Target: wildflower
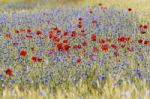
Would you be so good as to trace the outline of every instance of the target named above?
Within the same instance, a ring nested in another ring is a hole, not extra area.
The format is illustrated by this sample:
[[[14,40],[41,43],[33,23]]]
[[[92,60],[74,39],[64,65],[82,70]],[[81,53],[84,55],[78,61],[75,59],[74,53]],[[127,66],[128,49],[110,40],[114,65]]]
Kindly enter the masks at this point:
[[[19,30],[15,30],[15,33],[19,34],[21,32]]]
[[[78,28],[82,28],[82,25],[80,24],[78,24]]]
[[[12,35],[10,34],[5,34],[5,38],[12,38]]]
[[[81,62],[81,58],[79,58],[75,61],[78,63]]]
[[[144,42],[145,45],[148,45],[150,42],[150,41],[146,40]]]
[[[43,33],[41,31],[37,31],[36,34],[37,35],[41,35]]]
[[[126,38],[124,37],[119,37],[118,40],[120,42],[125,42],[126,40]]]
[[[31,31],[31,29],[27,29],[27,33],[30,33]]]
[[[105,40],[103,39],[99,39],[99,43],[102,44],[106,43],[105,42]]]
[[[92,24],[96,24],[98,22],[96,20],[92,20]]]
[[[11,76],[13,72],[11,69],[7,69],[5,72],[7,76],[8,75]]]
[[[58,51],[59,50],[63,49],[63,47],[62,43],[61,43],[57,44]]]
[[[115,44],[111,44],[111,46],[113,49],[117,49],[117,45]]]
[[[63,42],[64,43],[68,43],[68,39],[64,39]]]
[[[65,51],[69,50],[70,46],[66,44],[66,45],[63,46],[64,51]]]
[[[74,37],[76,36],[76,31],[72,31],[72,32],[71,36]]]
[[[87,46],[87,43],[86,42],[82,42],[82,46]]]
[[[67,36],[68,34],[69,33],[65,31],[64,34],[64,36]]]
[[[131,12],[133,10],[130,8],[128,8],[128,11]]]
[[[109,50],[109,46],[106,44],[104,45],[102,45],[101,48],[103,51],[108,51]]]
[[[27,52],[25,50],[21,50],[23,51],[20,51],[20,56],[25,57],[27,56]]]
[[[91,36],[91,40],[94,41],[96,41],[96,34],[92,34]]]
[[[142,41],[144,40],[140,39],[139,38],[138,43],[142,44],[144,42]]]
[[[79,17],[78,20],[81,21],[84,19],[81,17]]]

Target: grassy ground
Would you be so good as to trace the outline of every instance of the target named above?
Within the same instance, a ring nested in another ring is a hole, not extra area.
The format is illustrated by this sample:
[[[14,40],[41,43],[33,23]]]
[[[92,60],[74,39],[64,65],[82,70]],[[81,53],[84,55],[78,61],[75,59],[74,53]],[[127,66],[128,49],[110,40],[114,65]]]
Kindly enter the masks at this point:
[[[41,86],[37,89],[36,90],[32,88],[24,86],[24,87],[17,86],[15,89],[7,88],[3,89],[1,96],[1,98],[8,99],[21,99],[19,98],[31,99],[32,96],[32,99],[148,99],[150,98],[150,94],[149,85],[144,81],[140,79],[135,79],[135,82],[133,83],[129,82],[125,82],[120,86],[118,86],[118,79],[112,79],[110,76],[106,81],[104,85],[99,85],[99,83],[95,84],[96,88],[92,87],[94,86],[89,86],[89,84],[85,83],[80,83],[76,86],[67,86],[67,88],[58,88],[51,90],[53,89],[48,89]],[[150,22],[150,1],[148,0],[127,0],[129,1],[121,0],[90,0],[88,1],[84,1],[85,6],[87,4],[93,5],[94,4],[102,3],[103,6],[109,7],[113,7],[121,9],[125,9],[132,8],[133,10],[138,12],[140,17],[144,24],[146,21],[146,23]],[[15,1],[9,0],[1,0],[1,3],[6,4]],[[143,36],[144,35],[139,35],[142,37],[150,36],[149,35],[150,33],[148,33]],[[35,3],[34,2],[33,0],[29,2]],[[49,4],[47,4],[45,8],[50,4],[50,1]],[[20,2],[19,0],[15,2]]]

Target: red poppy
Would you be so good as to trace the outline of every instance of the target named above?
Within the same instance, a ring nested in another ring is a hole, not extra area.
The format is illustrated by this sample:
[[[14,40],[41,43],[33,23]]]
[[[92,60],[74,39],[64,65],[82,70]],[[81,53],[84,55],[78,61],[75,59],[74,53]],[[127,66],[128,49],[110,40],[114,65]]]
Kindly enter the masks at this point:
[[[37,62],[38,61],[38,57],[33,56],[32,58],[31,58],[33,62]]]
[[[82,28],[82,25],[80,24],[78,24],[78,28]]]
[[[11,76],[13,72],[11,69],[7,69],[5,72],[7,76],[8,75]]]
[[[99,39],[99,43],[102,44],[106,43],[105,42],[105,40],[103,39]]]
[[[96,41],[96,34],[92,34],[91,36],[91,40],[94,41]]]
[[[111,46],[113,49],[117,49],[117,45],[115,44],[111,44]]]
[[[98,22],[96,20],[92,20],[92,24],[96,24]]]
[[[63,48],[63,47],[62,43],[58,43],[60,44],[57,44],[57,48],[58,50],[62,50]]]
[[[21,50],[23,51],[20,51],[20,56],[25,57],[27,56],[27,52],[25,50]]]
[[[125,48],[126,45],[125,44],[121,44],[121,48]]]
[[[146,29],[148,28],[148,25],[144,25],[143,28]]]
[[[5,34],[5,38],[12,38],[12,35],[10,34]]]
[[[21,32],[19,30],[15,30],[15,33],[19,34]]]
[[[68,34],[69,33],[65,31],[64,34],[64,36],[67,36]]]
[[[81,62],[81,58],[79,58],[75,61],[78,63]]]
[[[119,37],[118,40],[120,42],[125,42],[126,40],[126,38],[124,37]]]
[[[71,36],[74,37],[76,36],[76,31],[72,31],[72,32]]]
[[[82,46],[87,46],[87,43],[86,42],[82,42]]]
[[[63,42],[64,43],[68,43],[68,39],[64,39]]]
[[[144,42],[145,45],[148,45],[150,42],[150,41],[146,40]]]
[[[53,42],[59,42],[61,40],[57,37],[53,37]]]
[[[106,45],[102,45],[101,48],[103,51],[108,51],[109,49],[109,45],[105,44]]]
[[[98,52],[99,51],[98,48],[94,47],[93,48],[93,52]]]
[[[26,35],[26,38],[31,39],[33,37],[31,36]]]
[[[66,44],[66,45],[63,46],[64,51],[65,51],[69,50],[70,46]]]
[[[73,49],[78,49],[78,45],[73,45]]]
[[[84,19],[81,17],[79,17],[78,20],[81,21]]]
[[[128,11],[131,12],[133,10],[130,8],[128,8]]]
[[[27,33],[30,33],[31,31],[31,29],[27,29]]]
[[[142,41],[144,40],[140,39],[139,38],[138,43],[142,44],[144,42]]]
[[[37,35],[41,35],[43,33],[41,31],[37,31],[36,34]]]
[[[128,42],[130,42],[131,38],[130,37],[126,37],[125,40]]]

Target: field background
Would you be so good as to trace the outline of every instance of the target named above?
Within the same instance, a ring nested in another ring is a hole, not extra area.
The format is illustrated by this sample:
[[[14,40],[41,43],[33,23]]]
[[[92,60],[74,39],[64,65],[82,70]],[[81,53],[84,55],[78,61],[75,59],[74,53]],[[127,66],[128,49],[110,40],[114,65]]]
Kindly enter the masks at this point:
[[[120,9],[125,9],[132,8],[132,10],[138,12],[139,14],[139,16],[143,22],[144,24],[145,22],[149,24],[150,22],[150,0],[0,0],[0,13],[1,11],[3,12],[11,10],[10,8],[6,9],[4,8],[8,5],[12,5],[10,6],[13,7],[18,10],[23,10],[21,9],[15,8],[16,5],[14,4],[26,4],[28,8],[35,9],[38,7],[45,8],[57,7],[55,6],[64,5],[71,6],[73,5],[77,7],[83,5],[81,6],[89,5],[93,5],[101,3],[103,6],[108,7],[112,7]],[[117,89],[118,88],[114,89],[111,85],[111,83],[113,82],[110,77],[110,81],[107,82],[105,87],[104,88],[105,93],[104,96],[108,97],[108,99],[120,99],[120,96],[117,95],[122,93],[121,92],[121,91],[124,92],[126,93],[127,89],[129,91],[135,91],[133,92],[140,96],[132,96],[136,98],[133,99],[137,99],[142,96],[143,96],[142,99],[150,99],[150,97],[148,96],[144,96],[145,90],[148,90],[148,88],[146,84],[142,82],[137,80],[137,84],[133,85],[129,85],[125,83],[124,86],[126,86],[125,88],[121,86],[121,87]],[[53,93],[48,96],[52,98],[50,99],[66,99],[66,97],[70,98],[71,99],[73,95],[78,96],[81,94],[87,94],[89,93],[85,91],[87,91],[89,87],[86,86],[86,85],[80,86],[80,84],[78,88],[73,87],[67,88],[71,90],[70,92],[66,90],[62,89],[58,90],[57,93]],[[33,99],[43,99],[48,98],[45,96],[40,98],[35,90],[25,91],[24,93],[20,93],[19,88],[16,87],[15,91],[17,92],[18,98],[18,99],[20,98],[19,96],[23,94],[25,95],[23,96],[28,96],[28,98],[26,99],[30,99],[31,96],[32,98]],[[99,96],[98,92],[97,92],[93,89],[89,90],[93,93],[93,96],[86,96],[90,99],[96,99],[103,98]],[[12,99],[12,96],[10,95],[13,91],[9,89],[8,90],[6,89],[7,90],[2,93],[7,95],[2,98],[8,99]],[[135,88],[138,86],[142,86],[143,90],[142,89],[142,93],[138,93],[137,89]],[[150,33],[148,33],[143,36],[150,36]],[[57,94],[55,98],[53,94]],[[40,89],[43,90],[42,86]],[[121,89],[123,90],[120,91],[120,88]],[[76,99],[79,97],[75,97]],[[82,98],[83,97],[79,98],[82,99]],[[131,99],[131,98],[132,97],[128,98]],[[47,88],[46,90],[48,90]],[[78,92],[79,90],[79,94]],[[142,38],[142,35],[141,36]],[[81,89],[78,89],[79,88]],[[128,91],[127,93],[128,94]],[[113,98],[112,97],[113,95]]]

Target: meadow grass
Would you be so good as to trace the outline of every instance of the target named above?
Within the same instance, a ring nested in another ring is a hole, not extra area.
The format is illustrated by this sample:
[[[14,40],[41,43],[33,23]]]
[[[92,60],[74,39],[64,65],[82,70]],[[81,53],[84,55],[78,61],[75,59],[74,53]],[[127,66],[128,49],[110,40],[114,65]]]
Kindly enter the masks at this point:
[[[136,77],[134,78],[121,78],[127,75],[129,73],[130,76],[130,68],[135,69],[133,68],[139,67],[140,69],[144,68],[144,63],[145,62],[149,65],[148,61],[150,60],[150,57],[145,55],[145,57],[146,57],[144,62],[140,62],[142,61],[137,62],[137,60],[135,60],[135,52],[134,54],[128,53],[129,57],[127,61],[128,61],[130,67],[125,69],[122,72],[118,73],[116,77],[113,77],[107,73],[106,74],[107,79],[106,80],[98,81],[93,85],[93,84],[89,83],[96,75],[97,74],[102,74],[106,72],[103,70],[107,68],[103,67],[99,69],[100,68],[94,67],[98,65],[97,63],[92,63],[93,67],[89,71],[88,78],[86,79],[80,79],[79,82],[74,85],[71,83],[63,79],[62,80],[66,81],[67,82],[59,85],[56,84],[58,79],[62,79],[59,73],[61,74],[65,74],[64,76],[69,77],[67,76],[68,74],[64,72],[66,71],[59,72],[54,79],[52,83],[52,87],[40,85],[35,86],[35,84],[31,85],[26,83],[20,83],[13,86],[10,84],[6,82],[7,83],[0,82],[2,86],[1,87],[1,93],[0,97],[4,99],[23,99],[21,98],[28,99],[149,99],[150,95],[149,82],[146,81],[148,80],[144,80],[141,78]],[[92,5],[98,4],[100,1],[105,6],[112,7],[120,9],[126,9],[131,8],[139,13],[140,13],[139,18],[141,19],[139,24],[143,22],[144,23],[150,22],[149,17],[149,13],[150,9],[148,0],[139,0],[133,1],[135,0],[129,0],[128,2],[120,0],[103,0],[97,1],[91,0],[90,2],[86,2],[87,4],[89,3]],[[39,76],[42,70],[36,70],[36,69],[30,74],[36,81],[36,78],[38,74]],[[144,35],[138,34],[139,38],[147,39],[149,35],[149,33],[148,33]],[[38,63],[34,65],[41,67],[44,70],[43,66],[47,66],[47,64],[45,63]],[[22,69],[22,64],[17,63],[12,65],[16,66],[16,69]],[[73,67],[69,70],[71,75],[71,73],[77,73],[73,70],[77,68]],[[13,48],[13,55],[12,53],[10,57],[14,57],[17,53]],[[107,64],[105,66],[111,69],[113,68]],[[29,53],[30,56],[34,55],[34,53],[30,52]],[[79,69],[84,70],[84,66],[81,68],[79,65]],[[32,63],[29,62],[28,65],[32,67]],[[8,81],[13,79],[6,77]],[[26,60],[19,60],[24,62],[25,65]],[[4,31],[7,32],[7,28],[4,28]],[[96,69],[100,70],[101,71],[97,73]],[[7,4],[6,0],[2,2]],[[1,41],[5,41],[5,39],[0,39]],[[50,68],[55,71],[54,67]],[[22,28],[23,26],[19,27],[19,26],[16,28]],[[147,72],[149,71],[149,67],[145,68],[148,69]],[[48,45],[44,44],[45,48]],[[42,25],[41,27],[47,27],[43,25]],[[122,53],[124,53],[124,50],[122,50]],[[43,58],[47,59],[47,56]],[[60,63],[56,64],[60,66]],[[130,45],[135,45],[134,43]],[[36,45],[37,49],[35,50],[38,50],[38,48]],[[35,28],[37,28],[35,25],[34,30]],[[95,43],[91,43],[91,45],[93,44]],[[99,55],[100,57],[103,55]],[[9,60],[10,62],[13,60]],[[57,67],[61,69],[59,66]],[[26,46],[26,43],[22,43],[25,44]],[[136,65],[141,64],[138,66]],[[44,75],[41,74],[43,77]],[[20,80],[23,81],[24,79]],[[10,30],[11,31],[15,29]],[[131,22],[133,21],[128,21]],[[111,60],[106,60],[109,61]]]

